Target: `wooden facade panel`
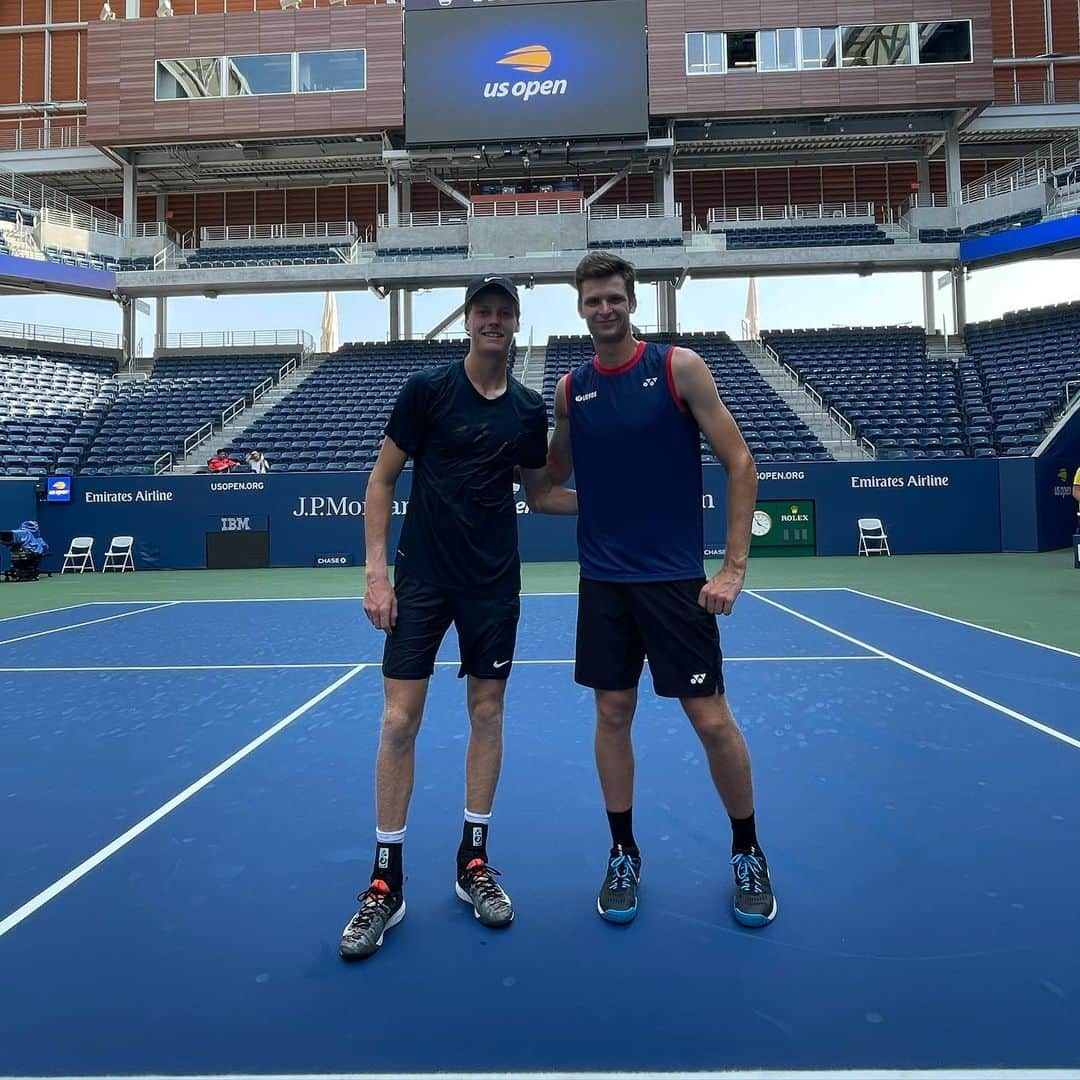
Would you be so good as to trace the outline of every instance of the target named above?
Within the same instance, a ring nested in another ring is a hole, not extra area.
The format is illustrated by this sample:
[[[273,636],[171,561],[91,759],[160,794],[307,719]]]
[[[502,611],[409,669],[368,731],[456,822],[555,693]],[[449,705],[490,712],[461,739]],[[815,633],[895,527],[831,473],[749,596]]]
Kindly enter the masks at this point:
[[[212,137],[226,131],[235,138],[377,130],[403,126],[401,15],[399,6],[363,6],[310,9],[299,13],[243,14],[201,15],[197,18],[145,19],[118,28],[117,24],[93,24],[90,29],[91,57],[87,126],[89,141],[102,145],[136,144],[148,141],[189,141]],[[248,52],[289,52],[326,48],[365,47],[368,53],[368,88],[365,92],[208,100],[188,102],[154,102],[155,59],[159,57],[199,57]],[[124,71],[123,85],[95,81],[97,72]]]
[[[316,220],[324,222],[340,222],[348,220],[347,213],[347,189],[343,186],[328,187],[316,190]]]
[[[225,197],[225,225],[253,225],[255,220],[255,191],[228,191]]]
[[[277,224],[284,221],[285,201],[285,194],[283,190],[260,190],[255,193],[255,224]]]
[[[52,18],[54,23],[80,22],[80,0],[52,0]],[[0,17],[0,23],[5,21]],[[0,5],[1,8],[8,5]]]
[[[1075,55],[1080,52],[1080,5],[1074,0],[1050,0],[1051,16],[1051,38],[1054,52]]]
[[[173,229],[182,234],[190,231],[194,227],[195,213],[195,196],[191,194],[177,194],[168,196],[166,210],[166,220]]]
[[[42,103],[45,99],[45,33],[28,33],[21,36],[22,54],[21,100],[25,103]]]
[[[995,59],[1002,58],[1010,58],[1015,56],[1013,33],[1012,0],[991,0],[990,9],[992,32],[993,55]]]
[[[18,104],[21,99],[21,43],[18,35],[0,35],[0,104]]]
[[[26,25],[43,25],[46,21],[46,15],[45,0],[22,0],[22,13],[21,24]],[[117,14],[122,18],[122,13]]]
[[[53,32],[51,43],[52,51],[50,100],[54,102],[67,102],[79,99],[79,69],[80,31]]]
[[[1046,22],[1044,0],[1012,0],[1013,20],[1016,55],[1020,57],[1035,57],[1043,54],[1047,51],[1046,36]]]
[[[851,166],[825,166],[822,171],[822,201],[830,203],[841,202],[853,202],[855,198],[854,172]]]
[[[305,188],[287,190],[285,204],[285,221],[289,223],[304,224],[316,221],[316,199],[314,189]]]

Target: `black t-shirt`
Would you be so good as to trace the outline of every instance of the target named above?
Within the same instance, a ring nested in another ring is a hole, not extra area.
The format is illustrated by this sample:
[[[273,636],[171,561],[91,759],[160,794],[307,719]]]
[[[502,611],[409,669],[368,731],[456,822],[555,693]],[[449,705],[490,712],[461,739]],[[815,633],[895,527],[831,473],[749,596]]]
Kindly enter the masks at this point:
[[[513,481],[514,466],[535,469],[545,466],[547,450],[547,416],[542,398],[508,375],[506,392],[493,401],[483,397],[470,381],[461,362],[430,368],[412,375],[402,388],[385,431],[400,449],[414,459],[414,473],[408,510],[394,561],[399,574],[404,570],[416,578],[452,589],[487,588],[516,593],[520,588],[520,565]]]

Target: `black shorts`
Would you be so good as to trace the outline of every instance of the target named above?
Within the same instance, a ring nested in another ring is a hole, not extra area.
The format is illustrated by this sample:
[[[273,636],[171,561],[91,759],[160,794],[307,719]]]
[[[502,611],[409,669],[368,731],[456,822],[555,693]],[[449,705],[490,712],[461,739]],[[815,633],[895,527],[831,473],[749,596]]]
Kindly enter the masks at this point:
[[[451,622],[456,626],[460,649],[459,678],[468,675],[479,678],[505,680],[511,671],[520,609],[518,593],[449,590],[401,574],[394,583],[398,605],[397,623],[385,641],[382,668],[384,677],[405,680],[429,678],[432,674],[437,653]]]
[[[697,603],[705,578],[679,581],[618,583],[581,579],[579,589],[575,682],[597,690],[626,690],[637,686],[647,656],[656,695],[674,698],[702,697],[724,692],[722,660],[717,619]]]

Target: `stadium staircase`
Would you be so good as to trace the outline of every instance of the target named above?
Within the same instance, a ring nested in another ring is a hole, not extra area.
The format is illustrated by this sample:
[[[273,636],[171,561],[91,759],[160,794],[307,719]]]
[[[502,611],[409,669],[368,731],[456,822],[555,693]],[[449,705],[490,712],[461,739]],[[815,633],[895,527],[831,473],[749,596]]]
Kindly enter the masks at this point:
[[[735,343],[766,382],[804,422],[836,461],[872,459],[872,454],[856,439],[833,420],[826,409],[809,396],[805,386],[789,373],[777,356],[758,341],[744,340]]]
[[[520,377],[522,384],[538,393],[543,394],[544,390],[544,377],[546,362],[547,349],[546,345],[538,345],[534,344],[530,346],[526,364],[524,366]]]
[[[232,422],[217,430],[210,440],[202,443],[176,462],[172,471],[176,474],[189,475],[205,470],[206,461],[212,451],[237,439],[260,418],[300,386],[333,354],[312,354],[270,391],[260,398],[258,402],[239,413]]]

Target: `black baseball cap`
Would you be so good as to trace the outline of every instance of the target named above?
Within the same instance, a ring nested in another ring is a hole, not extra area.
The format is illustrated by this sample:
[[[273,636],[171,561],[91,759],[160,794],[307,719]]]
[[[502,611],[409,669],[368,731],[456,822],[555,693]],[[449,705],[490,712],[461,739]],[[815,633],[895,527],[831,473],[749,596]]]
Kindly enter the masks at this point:
[[[498,275],[488,275],[475,278],[468,284],[465,297],[465,311],[467,312],[474,298],[483,291],[490,288],[498,288],[505,292],[513,301],[516,309],[520,314],[520,301],[517,287],[510,278]]]

